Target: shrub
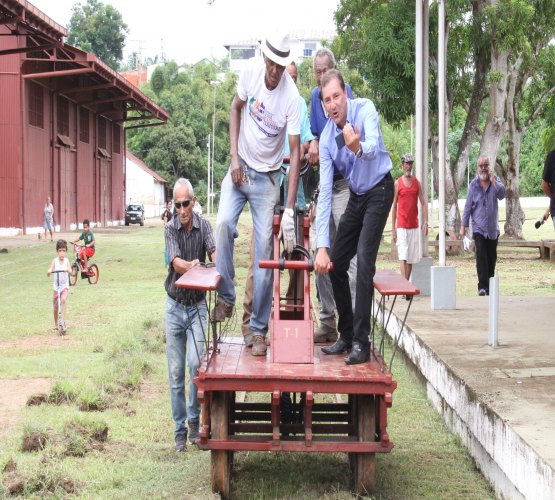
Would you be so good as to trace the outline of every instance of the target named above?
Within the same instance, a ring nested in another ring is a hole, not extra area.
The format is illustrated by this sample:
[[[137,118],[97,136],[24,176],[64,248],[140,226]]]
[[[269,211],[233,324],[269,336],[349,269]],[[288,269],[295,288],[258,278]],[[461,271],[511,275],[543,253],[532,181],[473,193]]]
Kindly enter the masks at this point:
[[[56,381],[52,387],[48,396],[48,402],[54,404],[60,405],[61,404],[65,404],[73,402],[77,399],[79,391],[75,386],[74,383],[68,380],[59,380],[61,381]]]

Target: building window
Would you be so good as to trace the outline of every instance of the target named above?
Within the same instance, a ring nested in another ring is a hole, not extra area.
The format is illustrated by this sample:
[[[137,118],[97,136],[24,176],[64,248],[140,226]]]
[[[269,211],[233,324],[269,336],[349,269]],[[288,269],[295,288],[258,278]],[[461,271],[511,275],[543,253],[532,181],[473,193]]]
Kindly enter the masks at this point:
[[[89,143],[89,111],[84,108],[80,108],[79,133],[80,142]]]
[[[121,127],[117,125],[114,125],[113,130],[114,130],[113,135],[114,133],[113,142],[113,152],[119,154],[121,154]]]
[[[106,149],[106,121],[103,117],[98,117],[98,146],[101,148]]]
[[[253,58],[255,55],[255,48],[233,48],[235,49],[230,49],[230,58],[233,60],[245,60]]]
[[[303,57],[312,57],[314,52],[316,51],[316,43],[305,43],[303,51]]]
[[[57,129],[58,133],[69,137],[69,101],[62,96],[58,96],[57,101]]]
[[[43,87],[33,82],[29,82],[29,101],[28,106],[29,120],[29,124],[37,127],[44,128],[44,98]]]

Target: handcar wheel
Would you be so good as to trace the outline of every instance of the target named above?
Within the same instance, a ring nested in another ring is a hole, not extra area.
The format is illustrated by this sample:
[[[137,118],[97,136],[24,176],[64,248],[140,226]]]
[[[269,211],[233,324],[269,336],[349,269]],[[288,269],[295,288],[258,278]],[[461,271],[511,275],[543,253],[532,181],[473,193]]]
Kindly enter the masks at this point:
[[[211,450],[211,475],[212,491],[220,494],[222,498],[227,499],[230,495],[230,485],[231,471],[233,452],[228,450]],[[228,439],[229,419],[230,393],[222,391],[215,391],[212,395],[212,399],[210,407],[211,435],[211,439],[220,440]]]
[[[356,453],[354,459],[354,490],[356,494],[363,495],[371,495],[375,487],[376,473],[376,465],[375,452],[369,453]],[[358,395],[356,404],[357,422],[357,432],[359,441],[376,441],[375,395]]]

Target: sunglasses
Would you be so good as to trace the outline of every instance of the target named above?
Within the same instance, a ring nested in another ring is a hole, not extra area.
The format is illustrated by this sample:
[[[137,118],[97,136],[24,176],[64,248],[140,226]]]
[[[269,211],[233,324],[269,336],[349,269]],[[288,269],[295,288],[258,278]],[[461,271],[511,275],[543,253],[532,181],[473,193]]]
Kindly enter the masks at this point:
[[[190,200],[186,200],[179,202],[178,201],[174,202],[174,204],[175,208],[179,210],[180,209],[183,207],[184,208],[188,208],[191,203],[191,200],[189,199]]]

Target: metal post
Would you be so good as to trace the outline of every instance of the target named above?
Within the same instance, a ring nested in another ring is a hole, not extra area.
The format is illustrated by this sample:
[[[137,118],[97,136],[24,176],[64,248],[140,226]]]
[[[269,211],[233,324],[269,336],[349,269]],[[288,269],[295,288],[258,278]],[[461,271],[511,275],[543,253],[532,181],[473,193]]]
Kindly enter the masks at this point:
[[[429,119],[428,96],[429,64],[429,11],[428,0],[416,0],[416,7],[416,85],[415,89],[416,119],[416,176],[422,187],[424,198],[428,201],[428,154],[428,127]],[[419,231],[419,242],[420,254],[423,258],[429,256],[428,236]],[[419,203],[419,227],[422,227],[422,208]]]
[[[213,87],[213,102],[212,137],[212,161],[211,166],[212,172],[209,184],[209,194],[208,198],[209,212],[210,214],[213,210],[213,185],[214,167],[215,145],[215,124],[216,102],[215,103],[216,95],[216,84]]]
[[[431,180],[430,185],[430,218],[430,231],[434,231],[434,182],[433,169],[433,165],[431,165],[430,170],[430,176]]]
[[[209,83],[213,86],[213,106],[212,129],[212,154],[211,171],[211,175],[209,180],[208,189],[209,193],[208,200],[209,209],[208,213],[213,213],[214,191],[213,185],[214,179],[214,170],[215,148],[215,139],[216,107],[216,88],[220,81],[218,80],[213,80]]]
[[[423,80],[424,68],[428,63],[424,58],[424,41],[423,4],[423,0],[416,0],[415,5],[416,8],[415,15],[416,22],[415,45],[416,52],[415,57],[415,81],[416,139],[415,151],[416,155],[416,177],[423,187],[425,192],[422,173],[427,164],[425,161],[425,154],[423,150],[423,136],[427,137],[427,131],[424,130],[424,115],[427,110],[427,96],[425,99],[423,88],[424,84]],[[428,242],[424,240],[422,233],[418,230],[419,248],[419,256],[427,255],[426,251]],[[419,223],[419,228],[422,225],[420,208],[418,217]],[[412,152],[412,114],[411,116],[411,154]]]
[[[207,208],[207,213],[210,214],[210,181],[211,177],[210,173],[211,167],[211,160],[210,139],[210,135],[209,133],[207,140],[208,157],[207,172],[207,205],[206,210]]]
[[[497,274],[489,279],[489,317],[488,340],[488,345],[492,347],[498,347],[498,331],[499,309],[499,278]]]
[[[410,120],[410,151],[411,155],[414,154],[413,147],[413,116],[411,113]]]
[[[439,266],[445,266],[446,262],[445,220],[445,178],[446,156],[446,58],[445,35],[445,0],[439,0],[438,19],[438,107],[439,129],[439,194],[439,218],[438,222],[439,236]]]

